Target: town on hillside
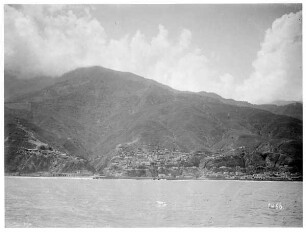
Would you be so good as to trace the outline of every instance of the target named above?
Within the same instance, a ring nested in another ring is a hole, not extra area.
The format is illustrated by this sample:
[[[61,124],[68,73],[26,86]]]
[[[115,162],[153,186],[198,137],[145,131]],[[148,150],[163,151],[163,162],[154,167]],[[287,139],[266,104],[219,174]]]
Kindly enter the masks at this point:
[[[145,146],[132,149],[127,146],[121,145],[117,147],[117,153],[111,160],[103,172],[104,176],[117,178],[124,177],[131,177],[161,179],[218,179],[241,180],[301,180],[302,176],[300,172],[293,173],[289,171],[288,164],[277,168],[269,168],[261,166],[255,166],[250,165],[246,167],[235,165],[231,162],[228,162],[221,166],[214,166],[210,168],[205,167],[205,162],[219,160],[225,158],[233,159],[233,154],[229,155],[222,153],[207,153],[203,151],[199,151],[190,153],[173,150],[172,151],[166,148],[161,148],[157,146]],[[243,151],[245,147],[241,147],[237,149]]]

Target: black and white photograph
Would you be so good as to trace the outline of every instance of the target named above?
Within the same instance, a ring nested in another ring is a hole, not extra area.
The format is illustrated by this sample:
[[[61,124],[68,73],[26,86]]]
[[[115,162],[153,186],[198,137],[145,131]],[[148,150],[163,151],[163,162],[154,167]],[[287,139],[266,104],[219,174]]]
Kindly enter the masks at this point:
[[[156,229],[169,228],[202,229],[221,228],[303,228],[303,91],[302,2],[278,3],[208,3],[180,1],[165,3],[74,3],[60,4],[56,1],[45,4],[2,3],[3,20],[3,125],[3,194],[4,228],[152,228]]]

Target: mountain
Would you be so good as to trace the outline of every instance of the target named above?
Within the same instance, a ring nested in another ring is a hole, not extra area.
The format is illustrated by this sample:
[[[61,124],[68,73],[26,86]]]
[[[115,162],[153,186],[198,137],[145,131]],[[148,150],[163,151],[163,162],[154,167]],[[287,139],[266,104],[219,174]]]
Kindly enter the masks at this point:
[[[260,105],[260,108],[271,112],[277,114],[284,115],[296,118],[302,120],[303,120],[303,107],[302,103],[296,102],[294,103],[292,103],[284,105]]]
[[[276,100],[272,102],[271,101],[271,105],[283,106],[286,105],[297,103],[303,103],[300,101],[292,101],[280,100]]]
[[[15,74],[11,72],[5,70],[4,75],[4,97],[5,101],[8,101],[12,98],[23,95],[24,94],[34,92],[42,89],[55,83],[56,79],[54,78],[43,76],[37,77],[30,79],[21,79]]]
[[[41,76],[29,79],[21,79],[16,76],[19,76],[10,71],[4,71],[4,96],[6,102],[13,101],[17,97],[23,96],[24,94],[36,92],[54,84],[62,78],[54,78],[45,76]],[[258,105],[252,104],[245,101],[238,101],[231,99],[225,99],[215,93],[211,93],[203,91],[198,93],[203,96],[216,99],[221,102],[232,105],[248,107],[261,109],[269,111],[275,114],[285,115],[303,120],[302,110],[303,106],[301,102],[291,101],[275,101],[270,104]]]
[[[275,114],[284,115],[296,118],[302,120],[303,118],[303,106],[301,102],[289,101],[274,101],[273,104],[266,104],[258,105],[249,103],[245,101],[236,101],[232,99],[225,99],[218,95],[214,93],[208,93],[203,91],[198,93],[200,94],[200,95],[217,99],[218,100],[223,103],[238,106],[255,108],[264,110],[269,111]]]
[[[151,80],[130,73],[120,72],[99,67],[90,67],[77,69],[67,73],[57,79],[55,83],[40,90],[15,97],[14,101],[5,103],[5,130],[6,164],[6,172],[12,172],[21,163],[26,166],[25,161],[20,159],[11,149],[15,146],[21,149],[24,154],[29,154],[28,147],[32,146],[28,135],[21,136],[19,143],[13,146],[13,133],[30,133],[37,139],[60,153],[64,153],[68,156],[84,160],[83,164],[70,170],[85,168],[98,171],[110,170],[113,164],[118,164],[122,161],[114,161],[115,157],[132,155],[165,153],[169,151],[194,154],[189,160],[198,166],[205,161],[208,154],[221,154],[232,159],[243,154],[244,165],[268,164],[271,157],[277,154],[283,158],[279,160],[278,166],[288,165],[292,170],[302,172],[302,121],[296,118],[275,114],[247,103],[240,104],[211,94],[184,92],[175,90]],[[136,163],[141,160],[145,162],[145,157],[138,159]],[[29,144],[24,147],[23,143]]]

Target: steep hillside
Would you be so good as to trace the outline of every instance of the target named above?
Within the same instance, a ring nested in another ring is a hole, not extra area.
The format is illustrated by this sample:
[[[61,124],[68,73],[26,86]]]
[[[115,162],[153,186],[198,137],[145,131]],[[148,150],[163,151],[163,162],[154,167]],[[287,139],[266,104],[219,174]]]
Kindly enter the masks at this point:
[[[35,125],[17,117],[9,109],[5,109],[5,116],[5,172],[8,173],[25,173],[46,172],[50,173],[77,172],[84,171],[94,172],[94,168],[89,163],[86,159],[72,155],[61,147],[49,143],[49,141],[56,141],[50,133],[43,130]]]
[[[289,116],[292,117],[302,120],[303,120],[303,107],[302,103],[294,102],[296,103],[292,103],[284,105],[260,105],[260,108],[271,112],[276,114]]]
[[[43,76],[30,79],[20,79],[14,74],[10,72],[5,71],[4,74],[4,97],[5,101],[9,101],[13,98],[24,94],[29,93],[40,90],[55,83],[56,79],[55,78],[45,77]]]
[[[200,92],[200,95],[213,98],[220,102],[227,104],[244,107],[248,107],[253,108],[265,110],[271,112],[275,114],[283,115],[293,117],[298,119],[303,120],[303,107],[302,103],[289,101],[288,102],[284,101],[275,101],[275,104],[266,104],[258,105],[249,103],[245,101],[236,101],[232,99],[225,99],[218,95],[214,93]]]
[[[52,85],[41,90],[23,95],[14,99],[14,104],[6,104],[6,111],[40,128],[45,132],[50,134],[47,139],[51,144],[65,150],[68,154],[88,160],[96,170],[101,171],[108,166],[113,157],[118,155],[118,145],[124,145],[130,147],[135,151],[143,149],[147,146],[155,147],[154,149],[187,152],[204,151],[226,153],[244,145],[250,153],[263,143],[267,143],[276,148],[282,144],[290,144],[291,151],[282,151],[282,154],[297,156],[302,160],[301,149],[294,149],[302,143],[302,121],[294,118],[276,114],[257,108],[232,104],[228,104],[224,99],[205,94],[176,91],[166,86],[130,73],[119,72],[99,67],[91,67],[78,69],[65,74]]]
[[[281,106],[297,103],[302,103],[302,101],[290,101],[280,100],[277,100],[273,101],[269,104],[280,106]]]

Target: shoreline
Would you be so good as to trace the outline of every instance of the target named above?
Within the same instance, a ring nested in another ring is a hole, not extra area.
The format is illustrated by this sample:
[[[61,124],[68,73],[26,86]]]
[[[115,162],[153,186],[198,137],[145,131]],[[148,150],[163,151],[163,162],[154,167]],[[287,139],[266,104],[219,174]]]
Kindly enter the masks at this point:
[[[45,176],[25,175],[4,175],[4,177],[15,178],[31,178],[52,179],[79,179],[100,180],[142,180],[167,181],[246,181],[251,182],[249,181],[256,182],[303,182],[303,180],[277,180],[269,179],[265,180],[251,179],[236,179],[216,178],[166,178],[154,179],[151,177],[108,177],[86,176]]]

